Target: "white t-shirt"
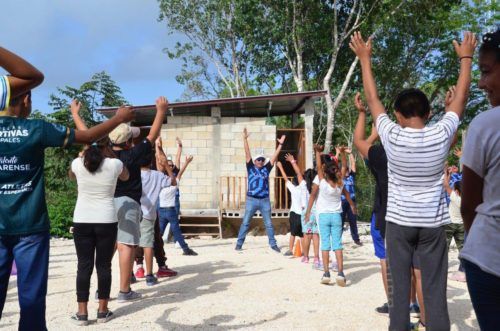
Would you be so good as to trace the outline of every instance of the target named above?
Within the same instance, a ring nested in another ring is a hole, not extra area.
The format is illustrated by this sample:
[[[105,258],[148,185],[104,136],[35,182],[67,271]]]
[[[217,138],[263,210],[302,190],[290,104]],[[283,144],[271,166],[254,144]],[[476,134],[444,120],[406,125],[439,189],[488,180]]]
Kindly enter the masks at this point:
[[[161,208],[166,208],[175,207],[175,199],[178,188],[179,183],[179,179],[176,180],[177,184],[176,186],[170,186],[162,188],[160,192],[159,200],[159,204]]]
[[[454,191],[453,190],[450,196],[450,200],[449,211],[451,222],[457,224],[463,224],[463,221],[460,209],[461,203],[461,197]]]
[[[141,202],[142,217],[152,221],[156,220],[156,208],[157,210],[159,196],[162,189],[171,185],[171,179],[167,176],[161,172],[153,170],[141,170],[142,192],[140,203]]]
[[[78,195],[74,213],[73,222],[78,223],[114,223],[118,221],[115,209],[114,200],[114,196],[117,180],[123,169],[123,164],[119,159],[111,158],[105,158],[96,172],[92,174],[84,167],[83,158],[79,157],[72,161],[71,168],[76,177],[78,186]]]
[[[300,215],[302,214],[302,210],[308,205],[304,205],[302,197],[304,187],[307,191],[306,183],[303,179],[297,186],[295,185],[291,182],[287,180],[286,182],[286,186],[290,192],[291,194],[291,202],[290,211]]]
[[[320,181],[318,175],[314,179],[313,183],[319,186],[319,190],[318,195],[316,202],[316,212],[318,215],[324,213],[341,213],[342,211],[341,195],[343,186],[332,187],[325,178]]]
[[[388,196],[386,220],[403,226],[418,227],[438,227],[450,223],[450,219],[446,201],[446,193],[443,186],[443,167],[449,151],[452,140],[459,123],[459,117],[453,112],[447,112],[440,121],[433,125],[427,126],[421,129],[403,128],[390,120],[386,113],[381,115],[377,118],[376,124],[379,135],[386,152],[388,163]]]
[[[468,260],[479,266],[482,270],[500,277],[500,151],[500,106],[477,115],[469,126],[463,150],[462,164],[472,170],[484,180],[483,187],[483,202],[476,209],[477,213],[460,255],[464,259]]]

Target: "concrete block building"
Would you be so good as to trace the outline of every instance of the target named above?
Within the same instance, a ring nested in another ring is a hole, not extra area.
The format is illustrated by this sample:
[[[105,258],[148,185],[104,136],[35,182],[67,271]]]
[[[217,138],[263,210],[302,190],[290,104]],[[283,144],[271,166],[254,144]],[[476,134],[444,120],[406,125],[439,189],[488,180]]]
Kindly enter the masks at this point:
[[[302,169],[312,167],[313,159],[312,148],[314,101],[325,95],[325,91],[306,92],[201,101],[171,103],[161,133],[165,154],[175,156],[177,150],[176,137],[181,138],[183,146],[181,163],[187,155],[193,155],[194,159],[183,176],[180,186],[181,198],[181,223],[184,235],[207,234],[223,235],[223,221],[235,228],[241,220],[244,211],[246,191],[246,169],[242,133],[245,126],[250,134],[249,142],[252,155],[263,153],[271,157],[276,147],[276,139],[283,134],[288,135],[281,154],[289,152],[295,155]],[[270,181],[270,196],[273,209],[273,221],[288,218],[289,196],[284,184],[284,179],[276,175],[274,168]],[[133,125],[147,128],[153,121],[156,110],[154,105],[136,106],[136,119]],[[292,128],[277,130],[276,126],[269,124],[269,117],[283,115],[292,116]],[[106,108],[99,111],[109,117],[113,115],[117,108]],[[297,124],[299,116],[304,116],[304,125],[299,127]],[[288,176],[294,175],[291,167],[286,169]]]

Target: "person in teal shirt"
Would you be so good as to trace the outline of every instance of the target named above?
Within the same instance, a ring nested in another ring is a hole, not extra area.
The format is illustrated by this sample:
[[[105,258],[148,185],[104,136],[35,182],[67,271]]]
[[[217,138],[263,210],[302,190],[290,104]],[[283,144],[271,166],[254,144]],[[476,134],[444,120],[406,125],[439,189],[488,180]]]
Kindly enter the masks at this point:
[[[122,107],[113,118],[86,131],[79,131],[41,120],[27,119],[31,112],[31,89],[39,85],[43,80],[43,74],[20,57],[0,47],[0,64],[10,75],[0,76],[0,318],[4,307],[12,263],[15,261],[18,270],[17,279],[20,310],[19,330],[46,330],[45,309],[48,275],[49,251],[49,232],[50,224],[45,200],[44,181],[44,150],[48,147],[67,147],[74,143],[88,144],[106,135],[119,124],[133,119],[133,110],[129,107]]]

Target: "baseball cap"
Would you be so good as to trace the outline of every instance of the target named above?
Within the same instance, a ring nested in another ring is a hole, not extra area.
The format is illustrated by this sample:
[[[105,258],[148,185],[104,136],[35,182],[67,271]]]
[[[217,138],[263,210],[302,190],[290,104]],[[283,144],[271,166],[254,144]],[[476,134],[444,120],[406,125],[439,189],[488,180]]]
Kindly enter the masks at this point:
[[[133,127],[127,124],[123,123],[119,125],[113,130],[113,131],[109,133],[109,138],[112,143],[116,145],[122,144],[126,142],[131,138],[135,138],[139,136],[140,134],[140,129],[137,127]]]

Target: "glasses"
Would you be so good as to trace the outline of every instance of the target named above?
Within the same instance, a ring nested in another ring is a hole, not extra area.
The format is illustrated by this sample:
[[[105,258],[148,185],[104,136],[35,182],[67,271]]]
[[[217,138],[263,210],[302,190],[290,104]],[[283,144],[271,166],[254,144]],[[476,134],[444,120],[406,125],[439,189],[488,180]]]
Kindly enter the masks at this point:
[[[264,160],[266,159],[262,157],[258,157],[260,158],[255,159],[255,161],[262,162],[266,161]]]

